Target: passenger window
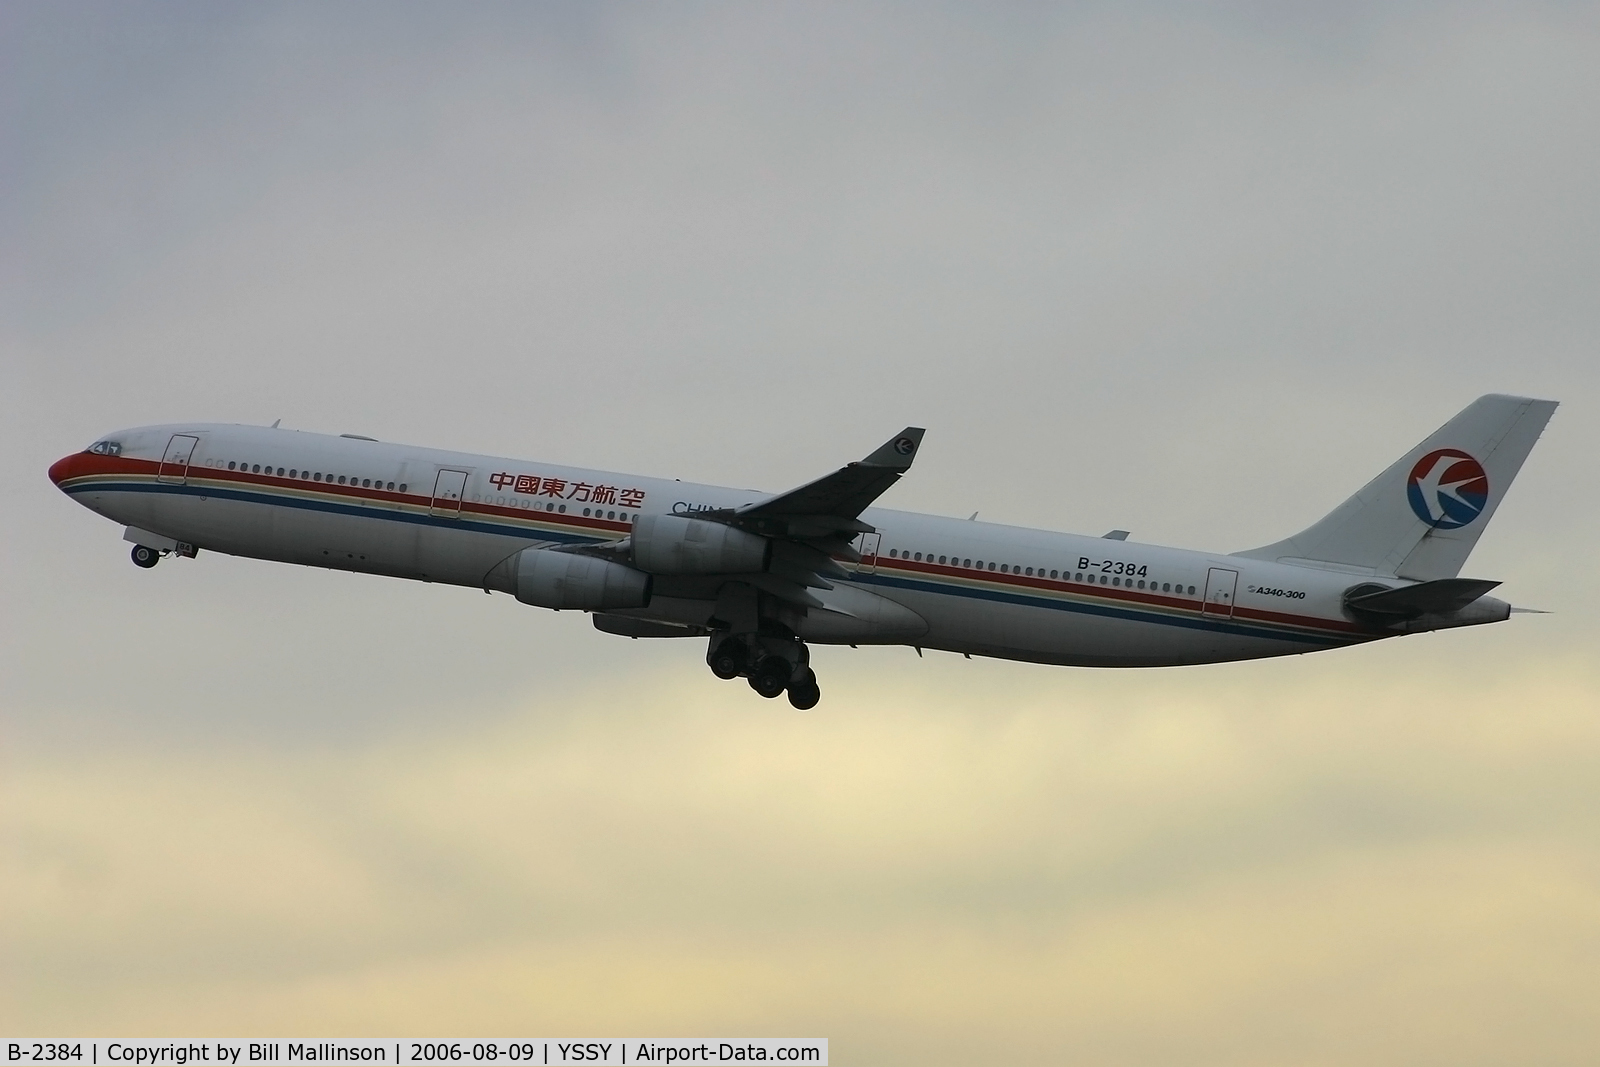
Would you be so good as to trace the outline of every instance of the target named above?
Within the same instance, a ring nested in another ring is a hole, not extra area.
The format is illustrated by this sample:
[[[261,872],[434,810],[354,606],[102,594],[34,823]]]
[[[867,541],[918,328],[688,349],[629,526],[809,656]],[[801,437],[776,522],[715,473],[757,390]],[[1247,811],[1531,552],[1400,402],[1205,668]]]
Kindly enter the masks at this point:
[[[254,465],[251,473],[260,473],[260,465]]]
[[[346,482],[346,477],[343,475],[339,475],[337,478],[337,483],[343,486]]]
[[[922,557],[922,553],[918,552],[914,556],[914,561],[921,561]]]
[[[893,558],[897,557],[897,550],[892,548],[888,554]]]
[[[559,507],[559,513],[565,513],[567,509],[565,504],[561,504]]]
[[[392,492],[395,488],[395,483],[391,481],[387,483],[386,489]]]
[[[400,483],[398,490],[403,493],[407,491],[407,483]]]
[[[1050,572],[1050,579],[1058,579],[1058,571],[1053,568]]]
[[[987,564],[987,570],[994,571],[996,567],[996,563],[991,562]]]
[[[1029,567],[1025,569],[1025,576],[1033,576],[1033,567]]]
[[[1120,586],[1121,582],[1119,577],[1112,577],[1112,584],[1116,586]]]
[[[227,469],[231,471],[236,469],[236,463],[233,461],[229,461]]]
[[[1194,595],[1196,591],[1195,587],[1191,585],[1188,587],[1187,591],[1189,595]]]
[[[283,468],[278,468],[276,472],[277,476],[282,477],[285,472]]]

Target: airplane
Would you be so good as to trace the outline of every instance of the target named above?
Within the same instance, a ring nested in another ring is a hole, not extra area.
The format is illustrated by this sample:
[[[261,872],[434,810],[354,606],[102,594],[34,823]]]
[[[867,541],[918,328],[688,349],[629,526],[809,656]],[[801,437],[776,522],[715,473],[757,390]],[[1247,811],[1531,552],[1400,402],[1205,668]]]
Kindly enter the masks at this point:
[[[1271,657],[1354,645],[1399,635],[1504,621],[1515,608],[1486,594],[1499,582],[1459,577],[1461,568],[1557,405],[1551,401],[1492,394],[1478,399],[1307,530],[1263,547],[1223,554],[1136,543],[1121,529],[1096,537],[889,510],[871,505],[911,468],[925,430],[909,426],[864,458],[792,490],[778,494],[386,443],[356,434],[326,435],[271,427],[191,423],[141,427],[112,433],[49,467],[51,481],[77,502],[123,526],[138,567],[206,551],[502,592],[534,607],[587,612],[602,632],[634,638],[706,637],[708,666],[719,679],[745,677],[756,693],[808,710],[821,699],[808,644],[896,645],[1047,664],[1106,667],[1172,666]]]

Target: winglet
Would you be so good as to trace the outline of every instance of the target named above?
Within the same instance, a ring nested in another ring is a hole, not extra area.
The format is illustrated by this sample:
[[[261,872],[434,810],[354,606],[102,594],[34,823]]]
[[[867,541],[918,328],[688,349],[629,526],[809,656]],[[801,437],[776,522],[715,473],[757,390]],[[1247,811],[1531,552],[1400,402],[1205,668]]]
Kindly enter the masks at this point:
[[[909,469],[925,433],[925,429],[920,427],[907,427],[899,434],[861,461],[861,465],[891,468],[901,470]]]

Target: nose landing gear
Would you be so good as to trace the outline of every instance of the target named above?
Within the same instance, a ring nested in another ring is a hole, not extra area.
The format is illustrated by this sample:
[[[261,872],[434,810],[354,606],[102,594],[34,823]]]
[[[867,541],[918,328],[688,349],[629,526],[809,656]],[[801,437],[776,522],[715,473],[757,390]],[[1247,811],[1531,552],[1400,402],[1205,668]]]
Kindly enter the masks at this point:
[[[147,569],[155,567],[160,560],[162,553],[155,549],[136,544],[132,547],[131,556],[132,562],[141,568]]]
[[[746,677],[751,688],[763,698],[774,699],[786,692],[792,706],[800,710],[809,710],[821,700],[815,675],[809,666],[809,649],[793,635],[747,634],[736,635],[723,630],[712,635],[707,656],[707,664],[716,676],[726,680],[741,676]]]

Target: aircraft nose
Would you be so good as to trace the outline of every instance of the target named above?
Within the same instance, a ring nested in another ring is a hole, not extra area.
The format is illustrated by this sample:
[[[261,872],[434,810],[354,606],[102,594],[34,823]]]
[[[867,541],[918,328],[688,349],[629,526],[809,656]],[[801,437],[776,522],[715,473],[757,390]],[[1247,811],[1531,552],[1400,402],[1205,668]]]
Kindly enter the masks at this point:
[[[63,481],[74,476],[75,472],[81,467],[84,454],[80,452],[62,458],[50,466],[48,473],[51,481],[59,487]]]

